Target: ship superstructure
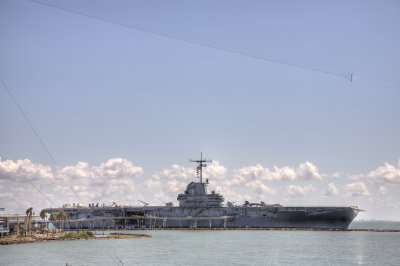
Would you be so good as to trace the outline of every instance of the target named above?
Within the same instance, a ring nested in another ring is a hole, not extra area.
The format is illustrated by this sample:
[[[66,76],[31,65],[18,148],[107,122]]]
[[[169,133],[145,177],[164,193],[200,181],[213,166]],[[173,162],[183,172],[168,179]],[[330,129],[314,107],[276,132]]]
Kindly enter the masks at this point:
[[[201,159],[192,161],[198,164],[196,169],[199,176],[199,182],[192,182],[188,184],[186,190],[177,197],[180,206],[175,207],[172,203],[168,203],[164,206],[150,206],[146,202],[145,206],[120,206],[116,204],[112,206],[96,205],[92,204],[88,207],[76,207],[65,206],[61,208],[52,208],[46,209],[50,213],[62,210],[69,214],[69,221],[63,224],[71,229],[82,228],[196,228],[305,228],[328,229],[346,229],[361,209],[357,207],[290,207],[278,204],[270,205],[263,203],[250,203],[246,201],[243,205],[237,206],[229,202],[224,206],[224,197],[214,191],[207,193],[208,178],[203,182],[202,171],[208,161],[201,154]]]

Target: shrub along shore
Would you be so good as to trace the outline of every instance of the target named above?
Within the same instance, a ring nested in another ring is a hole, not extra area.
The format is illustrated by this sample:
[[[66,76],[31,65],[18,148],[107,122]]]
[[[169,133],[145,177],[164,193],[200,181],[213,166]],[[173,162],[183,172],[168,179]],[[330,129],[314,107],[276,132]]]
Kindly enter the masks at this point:
[[[125,234],[113,233],[108,235],[104,237],[96,237],[91,231],[74,233],[72,232],[54,236],[48,236],[41,234],[34,234],[30,236],[16,237],[18,236],[5,237],[0,239],[0,245],[18,244],[23,243],[41,242],[52,241],[80,240],[85,240],[94,239],[98,240],[111,239],[115,239],[138,238],[148,238],[152,235],[140,234]]]

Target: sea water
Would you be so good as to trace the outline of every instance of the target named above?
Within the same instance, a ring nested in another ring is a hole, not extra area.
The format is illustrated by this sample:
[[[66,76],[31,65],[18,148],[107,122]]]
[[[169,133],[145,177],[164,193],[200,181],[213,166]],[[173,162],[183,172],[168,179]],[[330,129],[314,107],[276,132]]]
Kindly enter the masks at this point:
[[[371,265],[400,265],[400,233],[392,232],[336,231],[300,231],[202,230],[195,231],[191,230],[183,231],[178,230],[164,231],[156,230],[154,231],[122,231],[126,233],[144,233],[153,236],[150,238],[128,239],[89,240],[50,242],[45,242],[0,246],[0,265],[7,265],[81,265],[289,265],[356,265],[360,264]],[[400,229],[400,222],[353,222],[352,228]]]

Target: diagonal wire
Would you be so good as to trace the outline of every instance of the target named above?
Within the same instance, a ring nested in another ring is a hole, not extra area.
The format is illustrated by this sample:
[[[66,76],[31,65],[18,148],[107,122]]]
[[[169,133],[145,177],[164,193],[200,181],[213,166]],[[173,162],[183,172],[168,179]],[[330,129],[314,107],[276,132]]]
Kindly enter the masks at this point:
[[[359,75],[359,77],[368,79],[375,80],[383,81],[387,82],[400,84],[400,81],[393,80],[381,78],[366,76],[368,75],[357,74],[358,77]]]
[[[44,148],[52,160],[54,164],[58,165],[57,162],[45,143],[32,124],[24,111],[20,105],[12,94],[8,87],[5,83],[3,79],[0,76],[0,80],[3,86],[10,97],[19,110],[30,127],[31,129],[39,140],[41,144]]]
[[[368,86],[383,89],[394,91],[394,92],[399,93],[400,91],[398,89],[391,87],[379,85],[374,83],[361,80],[353,80],[353,82],[366,84]]]
[[[38,133],[26,114],[21,106],[13,95],[4,81],[0,76],[0,80],[4,88],[12,100],[19,110],[23,116],[25,120],[29,125],[32,130],[39,140],[41,144],[44,148],[56,166],[59,167],[59,166],[55,158],[52,154],[40,135]],[[71,189],[80,202],[81,200],[79,196],[71,184],[68,182],[69,185]]]
[[[39,193],[45,197],[52,207],[53,205],[53,203],[52,202],[45,193],[44,193],[35,185],[29,180],[28,179],[27,177],[23,176],[27,182],[29,182]]]
[[[167,38],[191,44],[193,45],[205,47],[229,53],[246,57],[250,57],[256,59],[270,62],[310,71],[314,71],[331,75],[347,78],[348,74],[339,73],[316,68],[287,62],[270,58],[255,55],[239,51],[226,48],[220,47],[205,43],[199,42],[168,34],[154,31],[139,27],[119,22],[112,20],[99,17],[91,15],[65,8],[35,0],[29,0],[32,2],[52,8],[57,9],[74,14],[116,25],[132,29],[150,34]]]
[[[117,256],[119,255],[117,255],[112,247],[112,245],[108,246],[110,247],[110,249],[118,262],[123,266],[124,264],[122,260]]]
[[[29,180],[25,177],[27,176],[23,176],[25,180],[31,184],[41,195],[45,197],[52,207],[53,204],[52,201],[48,198],[46,194],[43,192],[35,185]],[[1,154],[0,156],[0,161],[5,158],[5,156],[4,158]]]
[[[47,3],[42,2],[37,0],[30,0],[31,2],[52,8],[93,19],[104,22],[128,28],[143,32],[150,34],[183,42],[188,43],[193,45],[205,47],[233,54],[265,61],[269,62],[288,66],[305,70],[318,72],[331,75],[342,77],[352,81],[354,76],[360,77],[368,79],[375,80],[390,82],[400,84],[400,81],[386,79],[374,77],[369,76],[357,73],[340,73],[307,66],[298,64],[291,63],[284,61],[260,56],[226,48],[220,47],[205,43],[195,41],[176,36],[169,34],[153,31],[148,29],[135,26],[96,16],[87,14],[77,11],[61,7]],[[388,88],[391,89],[396,89],[392,88]]]

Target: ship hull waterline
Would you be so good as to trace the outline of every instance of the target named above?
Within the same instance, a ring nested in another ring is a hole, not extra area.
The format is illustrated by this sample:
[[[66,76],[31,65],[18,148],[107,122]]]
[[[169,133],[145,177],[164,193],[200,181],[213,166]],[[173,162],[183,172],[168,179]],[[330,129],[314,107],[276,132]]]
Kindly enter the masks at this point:
[[[48,209],[48,213],[63,210],[69,215],[68,221],[53,223],[57,228],[74,229],[116,229],[128,228],[132,229],[145,228],[225,228],[229,229],[236,228],[284,228],[327,229],[347,229],[350,224],[357,214],[359,210],[351,207],[308,207],[301,208],[297,207],[261,208],[254,207],[250,208],[243,207],[231,208],[223,207],[204,210],[200,209],[173,207],[169,208],[159,207],[115,207],[113,208],[98,208],[86,210],[90,208],[74,209],[65,208],[55,209]]]

